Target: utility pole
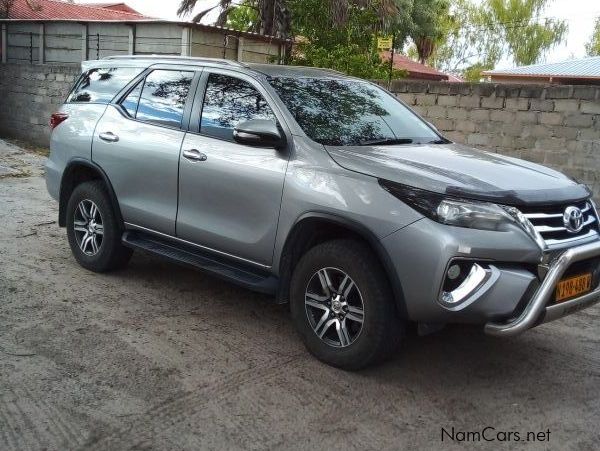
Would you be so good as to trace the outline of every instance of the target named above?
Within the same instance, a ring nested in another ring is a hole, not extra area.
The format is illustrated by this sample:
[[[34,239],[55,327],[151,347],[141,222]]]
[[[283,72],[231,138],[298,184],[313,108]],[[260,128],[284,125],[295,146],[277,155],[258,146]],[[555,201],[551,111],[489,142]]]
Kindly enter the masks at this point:
[[[389,67],[388,80],[388,89],[392,88],[391,87],[392,75],[393,71],[394,53],[395,38],[396,36],[394,32],[392,35],[392,41],[390,51]]]

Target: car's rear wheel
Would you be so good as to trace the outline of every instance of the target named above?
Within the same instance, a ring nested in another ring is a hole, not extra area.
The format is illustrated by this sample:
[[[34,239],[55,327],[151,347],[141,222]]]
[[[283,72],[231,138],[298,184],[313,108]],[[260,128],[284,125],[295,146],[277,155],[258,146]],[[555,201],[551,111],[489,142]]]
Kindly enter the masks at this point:
[[[358,369],[380,362],[390,356],[397,347],[403,331],[403,324],[397,316],[389,284],[380,263],[367,245],[355,240],[334,240],[315,246],[306,253],[295,268],[291,283],[291,309],[295,325],[309,351],[319,359],[334,366],[350,370]]]
[[[104,272],[120,268],[127,264],[133,252],[121,244],[121,237],[122,231],[115,214],[109,197],[102,182],[97,181],[83,182],[73,190],[67,206],[67,236],[73,254],[80,265],[87,269],[97,272]]]

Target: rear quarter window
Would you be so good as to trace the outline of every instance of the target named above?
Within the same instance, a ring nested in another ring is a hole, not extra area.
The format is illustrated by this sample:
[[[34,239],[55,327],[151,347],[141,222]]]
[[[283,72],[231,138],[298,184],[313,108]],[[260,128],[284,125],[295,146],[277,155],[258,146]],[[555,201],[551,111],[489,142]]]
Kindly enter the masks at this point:
[[[116,68],[99,68],[91,69],[83,73],[75,85],[71,93],[67,99],[67,103],[109,103],[117,93],[129,83],[134,78],[144,70],[143,68],[121,67]]]

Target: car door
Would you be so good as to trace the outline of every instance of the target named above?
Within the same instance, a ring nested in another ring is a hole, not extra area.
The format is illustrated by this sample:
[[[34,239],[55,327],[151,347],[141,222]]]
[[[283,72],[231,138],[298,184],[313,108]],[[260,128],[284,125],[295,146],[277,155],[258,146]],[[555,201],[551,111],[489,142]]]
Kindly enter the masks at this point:
[[[112,184],[125,222],[134,225],[175,236],[175,226],[177,202],[179,154],[184,137],[184,118],[190,114],[192,100],[188,98],[196,73],[192,70],[160,68],[149,71],[122,96],[121,101],[109,105],[105,113],[96,126],[92,147],[92,159],[102,167]]]
[[[233,138],[233,129],[238,123],[252,119],[269,119],[281,123],[270,104],[268,93],[251,77],[242,74],[207,68],[203,73],[198,89],[189,131],[184,140],[180,162],[179,205],[177,217],[177,237],[213,250],[266,266],[271,264],[285,174],[290,152],[267,147],[257,147],[236,143]]]

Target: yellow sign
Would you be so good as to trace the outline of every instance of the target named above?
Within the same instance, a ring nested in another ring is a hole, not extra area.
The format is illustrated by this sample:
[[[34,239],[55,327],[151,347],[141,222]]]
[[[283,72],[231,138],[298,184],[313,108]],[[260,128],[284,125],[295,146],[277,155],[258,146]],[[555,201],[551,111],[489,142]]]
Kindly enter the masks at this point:
[[[379,37],[377,40],[377,45],[378,49],[387,50],[391,49],[393,45],[393,38],[391,37]]]

